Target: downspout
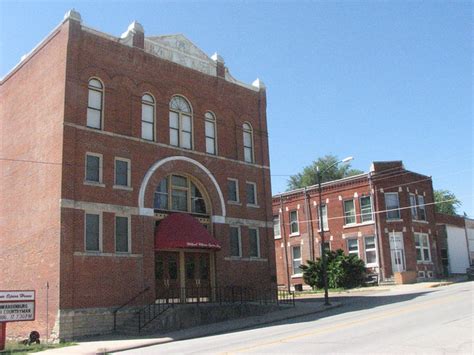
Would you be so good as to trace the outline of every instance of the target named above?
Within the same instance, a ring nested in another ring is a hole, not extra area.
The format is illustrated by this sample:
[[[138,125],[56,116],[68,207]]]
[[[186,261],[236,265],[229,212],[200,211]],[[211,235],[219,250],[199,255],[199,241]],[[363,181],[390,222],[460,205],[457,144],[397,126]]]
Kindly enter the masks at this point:
[[[291,292],[290,276],[289,271],[288,255],[287,248],[286,232],[284,220],[282,196],[280,194],[280,224],[283,228],[283,237],[284,247],[285,261],[285,265],[287,280],[287,284],[288,292]]]
[[[379,264],[379,271],[381,279],[380,281],[385,281],[385,274],[384,265],[385,267],[384,259],[382,239],[382,233],[380,229],[379,216],[379,205],[377,189],[372,180],[372,172],[369,172],[368,176],[369,184],[371,191],[375,197],[374,202],[374,210],[375,214],[374,223],[375,223],[374,227],[375,234],[376,234],[378,259],[377,260]]]
[[[305,209],[305,213],[307,220],[308,239],[311,246],[310,249],[310,260],[313,261],[315,260],[314,239],[313,230],[313,223],[311,213],[310,199],[308,197],[307,187],[304,187]]]

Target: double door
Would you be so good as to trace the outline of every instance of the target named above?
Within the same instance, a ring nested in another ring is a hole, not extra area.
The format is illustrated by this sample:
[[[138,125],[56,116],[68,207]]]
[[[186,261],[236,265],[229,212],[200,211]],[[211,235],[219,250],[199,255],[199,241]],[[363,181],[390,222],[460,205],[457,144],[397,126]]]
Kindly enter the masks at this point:
[[[177,251],[160,251],[155,253],[156,299],[170,299],[174,302],[194,302],[205,301],[211,294],[212,275],[211,274],[211,252]]]

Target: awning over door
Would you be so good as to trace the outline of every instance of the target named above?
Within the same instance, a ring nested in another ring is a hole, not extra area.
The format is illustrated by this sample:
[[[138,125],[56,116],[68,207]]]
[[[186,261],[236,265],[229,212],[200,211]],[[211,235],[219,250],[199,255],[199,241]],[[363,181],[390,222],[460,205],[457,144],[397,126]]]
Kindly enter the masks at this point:
[[[216,239],[212,237],[206,228],[197,220],[190,215],[181,213],[173,213],[164,219],[157,227],[155,233],[155,250],[183,248],[188,248],[209,249],[220,250],[221,247]]]

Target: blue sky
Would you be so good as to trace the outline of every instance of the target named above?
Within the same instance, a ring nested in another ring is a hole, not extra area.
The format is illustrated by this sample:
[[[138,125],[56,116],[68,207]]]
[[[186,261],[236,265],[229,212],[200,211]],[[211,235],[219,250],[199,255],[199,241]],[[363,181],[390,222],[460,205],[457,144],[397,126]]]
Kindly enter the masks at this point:
[[[0,76],[4,76],[12,67],[59,23],[67,9],[74,8],[79,11],[86,25],[117,36],[124,32],[131,21],[137,20],[144,26],[146,35],[183,33],[208,54],[220,52],[234,77],[249,83],[259,76],[267,86],[272,184],[274,193],[285,191],[288,175],[294,174],[320,156],[334,154],[340,157],[354,156],[353,167],[367,171],[374,160],[403,160],[407,169],[432,176],[434,188],[451,190],[463,203],[459,211],[474,217],[473,168],[473,6],[470,1],[336,1],[223,1],[219,2],[203,1],[0,1]]]

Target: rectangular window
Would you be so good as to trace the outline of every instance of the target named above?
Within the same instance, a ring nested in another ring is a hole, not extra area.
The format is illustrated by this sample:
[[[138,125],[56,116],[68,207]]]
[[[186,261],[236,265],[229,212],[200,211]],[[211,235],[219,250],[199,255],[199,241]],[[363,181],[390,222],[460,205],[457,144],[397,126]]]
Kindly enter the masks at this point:
[[[416,250],[417,262],[430,262],[431,260],[430,250],[429,243],[429,238],[428,234],[420,233],[414,233]]]
[[[171,111],[169,112],[169,116],[170,126],[169,124],[170,130],[170,145],[177,146],[179,146],[179,117],[178,113]]]
[[[273,220],[274,236],[275,239],[280,239],[281,237],[281,233],[280,218],[278,214],[277,216],[273,216]]]
[[[413,220],[417,220],[418,219],[417,208],[417,202],[416,195],[411,193],[409,195],[410,204],[410,208],[411,214]]]
[[[191,117],[183,114],[182,117],[182,121],[181,142],[181,147],[188,149],[192,149],[192,130]]]
[[[376,252],[375,237],[373,236],[369,236],[364,238],[365,254],[365,261],[367,265],[376,265],[377,261],[376,260]]]
[[[130,168],[130,160],[126,159],[119,158],[115,158],[115,185],[118,186],[122,186],[129,187],[130,185],[130,177],[131,173]]]
[[[293,247],[292,248],[292,267],[293,275],[300,274],[302,273],[301,269],[299,268],[302,263],[301,248],[300,246],[295,246]]]
[[[348,201],[344,201],[344,220],[346,225],[348,224],[352,224],[356,223],[356,217],[354,200],[346,200]]]
[[[230,250],[231,256],[236,257],[240,257],[242,256],[241,247],[241,241],[240,228],[238,227],[230,227]]]
[[[100,226],[101,228],[100,214],[93,214],[85,213],[85,251],[94,251],[99,252],[101,248],[100,237]]]
[[[246,188],[247,204],[252,205],[257,205],[256,184],[252,182],[251,182],[247,182],[246,184]]]
[[[249,243],[250,247],[249,254],[250,257],[259,258],[260,256],[260,246],[258,229],[256,228],[250,228],[248,229],[249,235]]]
[[[87,182],[100,183],[102,182],[102,156],[99,154],[87,153],[86,156],[86,165],[85,169],[86,169],[85,179]]]
[[[154,109],[155,109],[154,105],[148,104],[143,104],[142,102],[142,138],[148,140],[153,141],[154,139]]]
[[[321,206],[322,214],[322,219],[325,231],[329,230],[328,225],[327,206],[325,204]],[[320,220],[319,218],[318,223],[319,230],[321,230],[321,218]],[[320,213],[320,211],[319,206],[317,209],[318,217]]]
[[[350,255],[355,255],[359,257],[359,249],[358,240],[356,239],[347,239],[347,243],[348,253]]]
[[[122,217],[116,216],[115,221],[115,251],[119,253],[126,253],[130,252],[129,218],[127,217]]]
[[[399,201],[398,194],[397,192],[393,193],[385,193],[385,203],[387,219],[389,220],[394,219],[400,219]]]
[[[417,196],[418,200],[418,214],[419,220],[425,221],[426,220],[426,216],[425,205],[424,196],[420,195]]]
[[[372,221],[373,219],[372,211],[371,198],[370,196],[365,196],[360,198],[361,219],[361,223]]]
[[[227,183],[228,191],[228,201],[233,202],[239,202],[238,184],[238,180],[234,179],[228,179]]]
[[[290,235],[295,235],[299,234],[299,233],[298,214],[296,210],[289,212],[290,228]]]
[[[207,153],[215,155],[216,154],[215,133],[215,122],[214,122],[210,120],[206,120],[205,122],[205,126],[206,146],[206,151]]]

